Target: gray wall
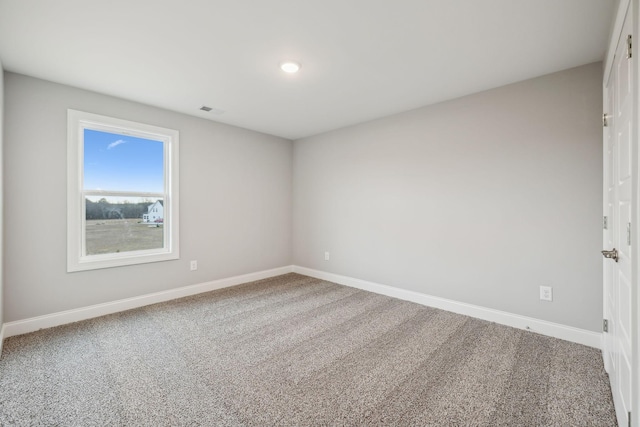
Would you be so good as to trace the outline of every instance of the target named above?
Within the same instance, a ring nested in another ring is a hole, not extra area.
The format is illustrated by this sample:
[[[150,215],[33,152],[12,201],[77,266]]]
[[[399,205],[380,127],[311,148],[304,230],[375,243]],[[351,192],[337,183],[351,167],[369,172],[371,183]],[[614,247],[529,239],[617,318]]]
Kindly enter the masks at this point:
[[[5,321],[12,321],[257,271],[290,265],[292,260],[291,244],[292,142],[287,140],[86,91],[6,72],[5,81],[5,276]],[[180,260],[66,274],[66,180],[67,108],[81,110],[180,130]],[[198,259],[198,271],[189,272],[189,260]]]
[[[601,63],[595,63],[298,141],[294,145],[294,264],[598,332],[602,316],[602,293],[601,226],[602,196]],[[539,301],[539,285],[553,285],[554,302]],[[331,252],[331,261],[324,261],[324,250]]]
[[[569,70],[295,142],[253,132],[20,75],[5,72],[4,170],[5,232],[4,301],[4,321],[11,321],[286,265],[295,264],[595,331],[599,330],[602,308],[600,241],[601,237],[601,63]],[[66,108],[77,109],[180,130],[181,220],[181,260],[66,274]],[[554,286],[554,303],[538,300],[538,285]],[[190,259],[199,259],[199,271],[189,272]],[[324,250],[331,251],[331,261],[324,261]]]

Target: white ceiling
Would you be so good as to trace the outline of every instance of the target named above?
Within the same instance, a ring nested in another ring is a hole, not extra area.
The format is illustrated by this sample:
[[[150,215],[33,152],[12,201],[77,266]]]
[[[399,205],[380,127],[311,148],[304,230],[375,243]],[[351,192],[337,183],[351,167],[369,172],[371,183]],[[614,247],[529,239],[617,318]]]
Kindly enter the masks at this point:
[[[7,70],[292,139],[296,139],[603,59],[615,0],[193,0],[0,0],[0,59]],[[277,67],[285,58],[299,61],[303,67],[297,75],[286,75]],[[200,112],[202,104],[222,110],[222,114]]]

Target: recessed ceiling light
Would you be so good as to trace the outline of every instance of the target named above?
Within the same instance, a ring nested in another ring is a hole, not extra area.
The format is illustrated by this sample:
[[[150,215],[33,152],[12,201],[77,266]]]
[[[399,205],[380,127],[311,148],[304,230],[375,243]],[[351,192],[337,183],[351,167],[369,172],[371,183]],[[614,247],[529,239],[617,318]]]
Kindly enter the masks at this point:
[[[280,64],[280,68],[285,72],[290,73],[296,73],[302,67],[299,63],[291,61],[287,61]]]

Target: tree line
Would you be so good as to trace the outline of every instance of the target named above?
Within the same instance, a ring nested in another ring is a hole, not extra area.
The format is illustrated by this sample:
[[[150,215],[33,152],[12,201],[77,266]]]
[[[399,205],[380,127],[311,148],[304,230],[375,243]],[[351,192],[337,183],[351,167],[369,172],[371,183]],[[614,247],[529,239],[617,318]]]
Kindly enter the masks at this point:
[[[112,203],[103,198],[96,202],[86,199],[86,219],[129,219],[133,218],[138,219],[142,219],[143,214],[147,213],[148,206],[154,202],[152,201],[147,201],[136,203],[131,203],[126,201],[122,203]]]

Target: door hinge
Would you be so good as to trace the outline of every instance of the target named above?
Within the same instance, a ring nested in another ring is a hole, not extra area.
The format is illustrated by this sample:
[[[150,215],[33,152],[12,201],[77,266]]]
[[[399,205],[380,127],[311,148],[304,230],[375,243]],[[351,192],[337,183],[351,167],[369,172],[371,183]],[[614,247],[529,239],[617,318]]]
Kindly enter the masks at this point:
[[[602,118],[602,123],[603,127],[608,127],[608,115],[607,113],[603,113]]]
[[[629,411],[628,414],[628,427],[631,427],[632,426],[631,421],[631,411]]]
[[[608,229],[608,218],[607,216],[603,216],[603,229],[606,230]]]
[[[603,332],[608,332],[608,321],[607,319],[603,319]]]
[[[632,36],[630,33],[627,37],[627,59],[633,58],[632,57]]]
[[[631,223],[628,223],[627,226],[627,243],[630,247],[631,243]]]

